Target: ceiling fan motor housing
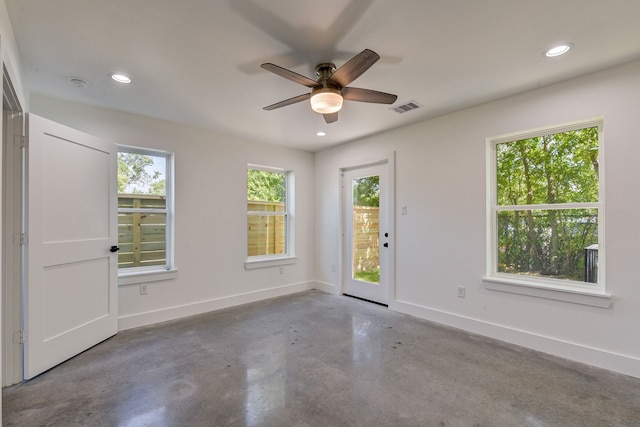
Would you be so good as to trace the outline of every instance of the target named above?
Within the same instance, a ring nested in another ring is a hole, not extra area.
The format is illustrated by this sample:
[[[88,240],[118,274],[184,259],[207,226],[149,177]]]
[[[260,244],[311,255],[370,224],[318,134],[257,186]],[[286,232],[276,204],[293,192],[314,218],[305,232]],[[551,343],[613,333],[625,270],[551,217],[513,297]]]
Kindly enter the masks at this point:
[[[336,67],[335,64],[331,63],[319,63],[315,68],[315,72],[316,74],[319,78],[319,80],[329,79],[334,72],[336,71]]]

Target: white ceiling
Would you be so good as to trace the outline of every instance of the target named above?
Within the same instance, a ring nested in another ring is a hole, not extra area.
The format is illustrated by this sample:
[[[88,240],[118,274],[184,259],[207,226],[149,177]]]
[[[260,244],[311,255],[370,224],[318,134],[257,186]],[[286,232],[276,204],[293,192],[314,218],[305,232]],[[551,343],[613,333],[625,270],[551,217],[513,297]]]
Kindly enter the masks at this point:
[[[335,0],[317,1],[293,0],[6,0],[29,88],[34,93],[207,128],[248,139],[284,145],[312,151],[398,127],[640,58],[640,0]],[[337,123],[328,124],[304,102],[267,112],[262,107],[309,91],[304,87],[259,68],[262,62],[271,62],[313,78],[316,63],[333,61],[338,67],[366,47],[377,52],[382,59],[351,85],[398,94],[398,105],[414,99],[425,107],[400,115],[386,105],[346,102]],[[548,59],[541,52],[557,42],[574,42],[575,48],[564,57]],[[128,86],[118,85],[106,76],[115,70],[129,74],[134,81]],[[77,88],[68,81],[73,76],[90,82],[87,88]],[[318,129],[329,134],[321,138],[314,135]]]

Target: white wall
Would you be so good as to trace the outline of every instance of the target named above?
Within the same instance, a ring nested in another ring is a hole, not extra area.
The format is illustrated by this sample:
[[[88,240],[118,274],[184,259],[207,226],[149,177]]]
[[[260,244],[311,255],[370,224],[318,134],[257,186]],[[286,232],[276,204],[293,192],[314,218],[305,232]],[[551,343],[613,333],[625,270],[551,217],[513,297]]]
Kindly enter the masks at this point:
[[[316,153],[316,278],[327,291],[340,292],[339,272],[331,272],[330,264],[338,265],[341,240],[338,232],[340,224],[338,169],[364,157],[381,157],[396,150],[395,297],[389,308],[576,360],[640,377],[640,290],[637,265],[640,254],[640,198],[638,192],[640,169],[637,164],[640,154],[640,61],[605,71],[473,108]],[[604,115],[604,130],[606,211],[606,287],[614,297],[613,307],[606,309],[488,290],[483,287],[486,254],[485,139],[491,136],[595,117]],[[466,298],[457,298],[458,285],[466,286]],[[408,205],[408,215],[402,216],[399,211],[401,205]]]
[[[175,262],[178,272],[178,279],[149,283],[148,294],[141,296],[137,285],[121,286],[119,290],[119,308],[120,328],[124,329],[311,288],[314,264],[313,229],[314,220],[313,171],[313,153],[246,141],[204,130],[119,112],[34,95],[31,99],[31,112],[93,135],[122,144],[175,152]],[[248,271],[243,267],[246,256],[246,163],[280,167],[295,171],[296,246],[297,264],[284,266],[284,274],[279,274],[278,266]]]

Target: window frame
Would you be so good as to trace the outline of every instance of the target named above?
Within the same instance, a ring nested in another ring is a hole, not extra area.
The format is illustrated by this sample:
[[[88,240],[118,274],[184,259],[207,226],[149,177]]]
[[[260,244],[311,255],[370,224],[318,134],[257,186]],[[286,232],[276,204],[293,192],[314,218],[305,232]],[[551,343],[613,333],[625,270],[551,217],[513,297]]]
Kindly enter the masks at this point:
[[[274,254],[249,256],[248,251],[248,234],[245,235],[245,248],[246,254],[245,265],[245,269],[249,270],[259,268],[288,265],[293,264],[298,260],[295,254],[295,175],[293,171],[288,169],[249,163],[248,162],[245,173],[245,205],[246,209],[245,225],[249,216],[282,216],[286,218],[285,223],[285,253],[281,254]],[[249,170],[258,170],[284,174],[285,180],[285,212],[249,211],[246,205],[248,201],[248,174]]]
[[[485,288],[501,291],[602,307],[610,307],[612,297],[606,293],[605,279],[606,275],[605,213],[604,152],[604,121],[602,117],[593,118],[486,138],[486,157],[487,163],[486,178],[486,199],[487,235],[486,274],[483,280]],[[598,160],[599,164],[598,181],[598,202],[523,205],[511,206],[497,206],[497,145],[499,144],[577,130],[596,126],[598,130]],[[597,209],[598,231],[598,283],[590,283],[544,277],[535,277],[502,272],[498,272],[498,255],[497,251],[498,239],[497,214],[501,211],[552,209],[557,210],[567,210],[577,208]]]
[[[118,153],[127,153],[160,157],[165,159],[165,209],[135,208],[117,208],[118,214],[123,213],[158,213],[165,214],[165,264],[161,265],[131,267],[125,268],[118,268],[119,285],[125,285],[143,282],[150,282],[169,279],[177,277],[177,271],[174,264],[174,194],[175,190],[174,175],[174,161],[175,153],[167,151],[147,148],[123,145],[117,145]]]

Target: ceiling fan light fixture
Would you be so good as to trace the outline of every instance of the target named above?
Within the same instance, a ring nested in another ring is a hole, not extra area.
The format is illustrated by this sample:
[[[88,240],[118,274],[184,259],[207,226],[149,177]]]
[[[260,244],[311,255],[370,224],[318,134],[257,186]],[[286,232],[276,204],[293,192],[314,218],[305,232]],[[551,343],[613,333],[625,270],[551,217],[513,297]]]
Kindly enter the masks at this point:
[[[310,98],[310,102],[312,110],[321,114],[331,114],[337,112],[342,108],[343,98],[340,90],[328,87],[324,88],[320,88],[313,91]]]

